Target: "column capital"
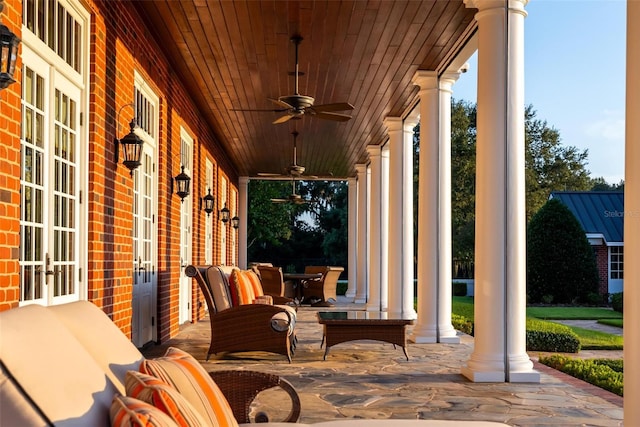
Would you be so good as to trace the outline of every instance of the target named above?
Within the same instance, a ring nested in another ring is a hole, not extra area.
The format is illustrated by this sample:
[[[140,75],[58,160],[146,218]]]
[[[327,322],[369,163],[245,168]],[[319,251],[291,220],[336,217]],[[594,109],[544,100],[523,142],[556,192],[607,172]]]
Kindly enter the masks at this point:
[[[357,183],[357,178],[355,177],[349,177],[348,179],[347,177],[347,182],[348,186],[355,186]]]
[[[491,10],[504,10],[505,4],[505,0],[463,0],[466,7],[469,8],[476,8],[480,12]],[[525,16],[527,15],[524,8],[530,0],[508,0],[508,5],[509,9],[516,12],[521,13]]]
[[[239,184],[242,185],[247,185],[249,182],[250,178],[247,176],[243,176],[239,177]]]
[[[401,117],[386,117],[383,122],[383,123],[387,128],[388,132],[398,131],[402,130],[402,125],[403,121]]]
[[[457,71],[453,72],[446,72],[441,75],[439,81],[439,89],[444,90],[451,91],[453,84],[459,79],[461,72]]]
[[[438,77],[437,72],[433,71],[423,70],[417,70],[412,79],[412,83],[417,86],[419,86],[421,90],[437,89],[438,85]]]
[[[419,116],[412,116],[405,118],[405,119],[403,123],[403,130],[406,132],[413,132],[413,130],[420,121],[420,120]]]
[[[365,164],[359,163],[361,164],[356,164],[355,167],[358,175],[360,175],[366,173],[367,167],[367,165]]]
[[[367,145],[367,147],[366,148],[370,158],[375,157],[380,157],[381,153],[381,146],[379,145]]]

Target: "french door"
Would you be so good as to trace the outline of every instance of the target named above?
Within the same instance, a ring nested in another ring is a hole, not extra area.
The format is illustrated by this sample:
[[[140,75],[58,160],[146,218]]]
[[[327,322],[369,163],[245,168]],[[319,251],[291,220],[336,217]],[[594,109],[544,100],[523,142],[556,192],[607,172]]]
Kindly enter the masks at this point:
[[[80,119],[81,89],[28,48],[23,48],[23,62],[21,156],[20,304],[34,303],[52,305],[80,299],[82,278],[79,242],[81,223],[81,169]]]
[[[158,99],[156,95],[148,89],[140,89],[149,87],[136,72],[135,78],[136,84],[134,91],[134,105],[135,115],[138,125],[136,132],[144,141],[141,158],[141,165],[133,173],[133,246],[132,335],[132,342],[138,347],[157,339],[156,325],[157,309],[157,228],[156,224],[157,182],[155,163],[156,147]]]
[[[179,300],[179,323],[189,322],[192,318],[192,279],[185,274],[185,268],[191,263],[192,255],[192,196],[188,195],[181,203],[180,220],[180,272],[179,287],[180,291]],[[181,129],[181,165],[187,175],[191,176],[192,164],[193,138],[187,133],[185,129]]]

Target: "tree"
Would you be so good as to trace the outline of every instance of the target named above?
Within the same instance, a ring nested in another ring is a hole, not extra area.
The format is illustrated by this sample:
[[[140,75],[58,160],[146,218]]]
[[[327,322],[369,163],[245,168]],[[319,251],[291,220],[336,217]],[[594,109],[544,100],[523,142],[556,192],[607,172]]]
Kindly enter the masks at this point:
[[[530,303],[569,303],[589,301],[590,294],[598,294],[598,272],[594,253],[579,222],[567,207],[558,199],[551,199],[532,217],[527,230],[527,293]]]
[[[250,186],[250,209],[249,216],[250,224],[265,225],[274,224],[274,232],[263,231],[251,233],[251,242],[255,243],[249,248],[248,255],[250,261],[270,261],[278,263],[286,269],[301,271],[305,261],[311,259],[328,264],[347,266],[347,202],[348,188],[345,181],[297,181],[297,191],[308,203],[298,205],[286,203],[274,205],[269,199],[285,197],[291,193],[290,183],[280,183],[272,181],[254,181],[263,184]],[[256,212],[251,211],[255,206]]]
[[[263,246],[267,244],[280,245],[282,240],[286,240],[291,237],[293,205],[287,204],[274,204],[270,199],[285,197],[291,192],[290,183],[279,181],[251,180],[248,187],[249,195],[247,242],[247,246],[249,250],[249,259],[252,259],[251,251],[255,242],[260,242]]]
[[[536,119],[536,113],[530,104],[525,110],[525,137],[526,151],[525,155],[526,197],[526,203],[527,221],[546,202],[553,191],[588,191],[591,187],[591,181],[586,166],[588,155],[588,150],[581,151],[572,146],[562,146],[559,131],[549,126],[546,121]]]
[[[624,180],[622,180],[617,184],[610,184],[602,177],[598,177],[591,180],[591,187],[590,191],[624,191]]]
[[[452,105],[451,121],[452,169],[452,192],[451,196],[452,210],[452,234],[453,260],[462,268],[471,264],[474,257],[475,231],[475,185],[476,163],[476,105],[465,101],[454,101]]]
[[[309,198],[311,202],[307,205],[306,210],[314,220],[314,224],[323,237],[322,242],[323,255],[329,264],[347,266],[348,206],[348,187],[345,181],[305,181],[301,187],[301,194]]]

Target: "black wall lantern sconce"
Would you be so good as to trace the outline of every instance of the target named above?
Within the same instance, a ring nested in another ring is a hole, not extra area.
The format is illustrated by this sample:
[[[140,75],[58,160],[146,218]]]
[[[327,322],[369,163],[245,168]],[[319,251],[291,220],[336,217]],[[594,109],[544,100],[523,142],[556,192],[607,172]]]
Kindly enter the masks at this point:
[[[0,56],[1,60],[0,67],[0,89],[5,89],[11,84],[15,82],[14,76],[19,44],[21,40],[3,24],[0,24]],[[4,0],[0,1],[0,14],[4,8]]]
[[[214,206],[215,200],[211,193],[211,189],[209,187],[208,192],[208,194],[200,199],[201,205],[201,209],[203,209],[206,213],[208,217],[214,210]]]
[[[144,142],[134,131],[137,125],[135,117],[130,123],[130,133],[125,136],[121,139],[114,138],[115,150],[115,162],[118,163],[119,159],[119,148],[122,147],[123,157],[123,163],[129,170],[132,177],[134,170],[138,168],[141,164],[142,147]],[[117,123],[119,123],[120,112],[126,107],[133,107],[133,104],[127,104],[120,108],[117,117]]]
[[[225,202],[225,204],[224,207],[220,210],[219,215],[220,220],[224,223],[226,223],[229,221],[230,217],[230,211],[227,207]]]
[[[234,216],[231,220],[232,226],[234,229],[238,229],[239,228],[240,218],[238,216]]]
[[[181,198],[181,202],[183,202],[185,197],[187,197],[190,193],[190,183],[191,179],[184,171],[184,166],[181,166],[181,173],[174,177],[175,182],[177,187],[176,194]]]

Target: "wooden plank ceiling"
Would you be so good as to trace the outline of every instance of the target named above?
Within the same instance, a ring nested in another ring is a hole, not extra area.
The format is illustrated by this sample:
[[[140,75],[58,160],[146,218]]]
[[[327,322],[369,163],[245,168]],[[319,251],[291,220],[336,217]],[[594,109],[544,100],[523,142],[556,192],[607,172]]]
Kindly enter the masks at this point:
[[[415,101],[418,89],[410,82],[416,70],[443,70],[475,27],[475,9],[466,9],[462,0],[400,1],[341,1],[337,0],[307,1],[154,0],[134,2],[170,59],[241,176],[255,177],[260,172],[282,173],[293,161],[293,131],[297,130],[297,163],[306,167],[305,175],[332,176],[336,178],[355,176],[355,164],[366,162],[366,145],[383,143],[387,137],[383,121],[386,116],[401,116]],[[274,109],[281,108],[268,99],[294,94],[295,45],[290,40],[294,34],[304,38],[299,47],[299,94],[315,97],[315,105],[346,101],[355,107],[352,111],[340,111],[353,117],[345,122],[325,120],[308,115],[279,124],[271,123],[286,113],[237,110]]]

